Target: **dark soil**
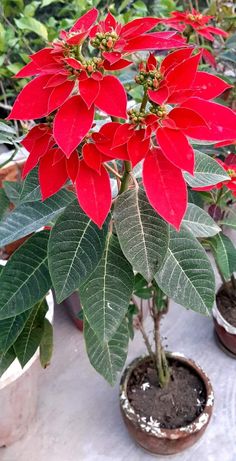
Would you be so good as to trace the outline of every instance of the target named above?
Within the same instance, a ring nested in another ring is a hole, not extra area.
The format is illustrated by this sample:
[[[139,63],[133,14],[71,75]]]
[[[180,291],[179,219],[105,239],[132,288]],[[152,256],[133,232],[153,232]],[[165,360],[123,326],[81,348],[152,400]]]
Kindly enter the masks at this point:
[[[221,288],[218,292],[216,296],[217,306],[224,319],[233,326],[236,327],[236,289],[234,288],[233,287],[231,282],[226,282]]]
[[[128,398],[132,406],[140,416],[150,418],[151,417],[159,422],[161,428],[173,429],[185,426],[194,421],[202,412],[205,406],[206,400],[206,390],[204,384],[199,376],[191,369],[177,361],[170,361],[171,373],[171,377],[169,382],[164,388],[160,388],[156,371],[151,360],[143,363],[133,371],[128,384]]]

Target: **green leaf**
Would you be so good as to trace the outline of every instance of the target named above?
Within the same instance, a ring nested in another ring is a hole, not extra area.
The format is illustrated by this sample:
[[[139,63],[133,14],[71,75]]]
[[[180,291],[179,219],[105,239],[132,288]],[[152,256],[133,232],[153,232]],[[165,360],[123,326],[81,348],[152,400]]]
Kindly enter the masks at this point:
[[[234,245],[231,240],[227,236],[221,233],[211,238],[207,239],[207,241],[210,245],[217,265],[221,274],[223,275],[224,279],[229,280],[233,272],[236,271],[236,249]]]
[[[14,353],[14,348],[12,347],[4,354],[0,355],[0,379],[1,377],[13,362],[16,358],[15,351]]]
[[[22,185],[23,184],[15,181],[3,181],[3,187],[6,194],[10,202],[14,204],[15,206],[18,205],[19,202]]]
[[[169,236],[169,226],[155,211],[148,202],[145,192],[141,189],[137,190],[130,190],[120,195],[117,199],[114,212],[115,226],[122,250],[128,260],[132,265],[134,270],[142,274],[146,280],[151,281],[161,265],[167,252]]]
[[[24,203],[18,206],[10,213],[6,217],[0,224],[0,246],[4,246],[32,233],[46,225],[54,218],[63,211],[68,204],[74,199],[74,194],[66,190],[61,190],[56,194],[43,202],[40,201]]]
[[[129,335],[126,318],[123,321],[117,331],[110,341],[105,343],[100,341],[85,318],[84,325],[84,335],[86,346],[88,356],[91,364],[96,370],[99,373],[112,385],[114,385],[117,379],[117,374],[123,369],[127,355]]]
[[[47,29],[44,24],[32,17],[26,16],[27,17],[22,17],[19,19],[15,19],[15,22],[18,28],[22,30],[27,30],[33,32],[44,39],[45,41],[48,40],[48,36]]]
[[[213,159],[207,155],[202,153],[199,151],[195,150],[195,167],[194,176],[186,172],[184,174],[185,179],[191,187],[202,187],[216,184],[223,181],[229,179],[228,175],[222,167]]]
[[[5,189],[0,189],[0,220],[2,219],[9,208],[10,204],[10,202],[4,190]]]
[[[44,327],[43,334],[40,345],[40,362],[42,367],[45,368],[49,366],[50,364],[53,351],[53,328],[51,324],[46,317],[44,320]]]
[[[38,179],[38,168],[34,168],[28,175],[24,182],[22,186],[20,197],[19,199],[21,203],[24,202],[30,202],[37,201],[41,200],[41,194],[40,187]]]
[[[206,254],[204,250],[193,234],[186,229],[182,228],[179,233],[171,228],[170,237],[170,241],[169,248],[166,259],[160,271],[156,274],[155,279],[162,290],[172,299],[183,306],[204,314],[208,314],[213,305],[215,292],[215,283],[213,270]]]
[[[231,228],[236,230],[236,214],[234,210],[232,209],[230,209],[226,216],[218,223],[221,225],[223,225]]]
[[[48,269],[47,260],[47,248],[49,235],[49,231],[42,231],[34,235],[25,242],[11,257],[2,270],[0,276],[0,289],[1,293],[0,302],[0,318],[1,320],[15,316],[26,311],[36,304],[41,299],[45,296],[51,286],[51,281]]]
[[[215,235],[221,231],[220,227],[219,227],[206,211],[191,203],[189,203],[186,213],[182,222],[182,225],[192,232],[196,237],[210,237]]]
[[[58,303],[62,301],[78,288],[86,281],[101,259],[103,252],[105,246],[108,222],[105,223],[102,229],[98,228],[81,209],[76,199],[74,202],[70,204],[59,218],[52,230],[49,242],[49,267]]]
[[[30,314],[31,310],[22,313],[14,316],[0,321],[0,355],[4,355],[15,342],[18,337],[21,333],[27,321]]]
[[[23,330],[19,336],[14,344],[14,349],[17,357],[22,367],[22,369],[31,358],[37,350],[40,345],[41,340],[44,332],[44,321],[48,308],[47,301],[44,299],[37,303],[31,311],[30,315],[25,325]]]
[[[108,342],[113,336],[126,315],[133,289],[134,277],[132,267],[122,253],[117,237],[111,234],[109,234],[103,256],[97,267],[86,284],[81,287],[80,296],[83,307],[84,313],[94,332],[100,341]]]

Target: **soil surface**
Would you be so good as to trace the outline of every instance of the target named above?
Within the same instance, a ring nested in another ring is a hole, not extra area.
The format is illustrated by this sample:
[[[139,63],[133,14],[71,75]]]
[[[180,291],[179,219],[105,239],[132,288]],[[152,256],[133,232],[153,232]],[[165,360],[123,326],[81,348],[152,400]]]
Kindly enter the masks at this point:
[[[151,360],[148,362],[143,363],[133,371],[128,384],[128,398],[132,406],[140,416],[157,420],[160,424],[160,428],[173,429],[185,426],[189,424],[199,416],[205,407],[206,399],[206,390],[204,384],[199,376],[191,369],[177,361],[170,361],[171,373],[171,377],[168,385],[163,388],[160,388],[156,371]]]
[[[224,319],[233,326],[236,327],[236,289],[234,288],[233,287],[231,282],[226,282],[221,288],[218,292],[216,298],[217,302],[217,306]]]

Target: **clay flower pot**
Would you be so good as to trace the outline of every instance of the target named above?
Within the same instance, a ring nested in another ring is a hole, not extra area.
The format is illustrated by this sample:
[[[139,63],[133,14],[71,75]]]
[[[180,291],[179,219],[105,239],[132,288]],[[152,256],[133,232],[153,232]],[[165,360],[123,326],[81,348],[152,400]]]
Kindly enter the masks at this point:
[[[212,313],[213,313],[213,318],[215,329],[216,337],[221,348],[229,355],[236,358],[236,327],[232,325],[224,318],[219,309],[217,305],[218,303],[217,298],[223,288],[223,286],[217,291],[216,303],[214,306]]]
[[[78,292],[76,291],[63,301],[62,304],[66,309],[69,315],[76,326],[80,331],[83,331],[83,320],[81,320],[78,316],[82,309]]]
[[[200,367],[192,361],[177,353],[170,353],[169,357],[188,368],[192,369],[198,376],[204,385],[206,393],[206,401],[204,409],[196,419],[189,425],[173,429],[168,429],[160,428],[160,423],[152,418],[148,419],[140,416],[134,409],[130,403],[127,390],[130,377],[135,369],[143,362],[150,359],[147,357],[135,359],[125,370],[122,376],[120,386],[120,406],[123,419],[130,434],[140,446],[152,454],[165,455],[175,454],[182,451],[187,448],[192,446],[203,434],[210,420],[212,413],[214,398],[213,390],[209,379]]]

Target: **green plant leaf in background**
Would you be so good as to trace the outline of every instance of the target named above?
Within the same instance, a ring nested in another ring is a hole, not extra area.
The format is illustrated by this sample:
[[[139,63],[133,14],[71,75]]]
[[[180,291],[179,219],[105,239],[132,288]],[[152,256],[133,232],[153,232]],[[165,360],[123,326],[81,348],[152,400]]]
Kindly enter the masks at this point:
[[[66,190],[63,189],[56,194],[43,202],[39,201],[33,202],[27,202],[19,205],[0,222],[0,246],[4,246],[36,231],[42,227],[47,225],[50,221],[62,212],[65,208],[74,198],[74,194]]]
[[[46,41],[48,40],[48,34],[47,29],[43,23],[32,17],[28,16],[23,16],[19,19],[15,19],[16,26],[20,29],[26,31],[33,32],[39,36]]]
[[[47,259],[47,248],[49,236],[49,231],[43,231],[37,233],[27,240],[11,257],[2,270],[0,276],[1,295],[0,300],[0,318],[1,320],[16,316],[26,311],[36,304],[41,299],[45,296],[51,286],[51,281],[48,268]]]
[[[155,211],[148,202],[145,192],[141,189],[137,190],[131,190],[124,193],[119,196],[116,202],[114,214],[115,226],[121,247],[126,257],[133,267],[135,271],[140,272],[146,280],[151,281],[161,265],[167,252],[169,235],[169,226]]]
[[[74,202],[70,204],[59,218],[52,230],[49,242],[48,256],[49,258],[49,267],[54,288],[56,293],[57,301],[61,302],[84,283],[91,273],[96,267],[102,256],[106,240],[108,221],[104,224],[102,229],[98,228],[81,209],[76,199]]]
[[[229,280],[231,276],[236,270],[236,249],[230,238],[221,233],[211,238],[208,238],[207,241],[210,245],[215,260],[220,272],[225,280]]]
[[[187,210],[182,222],[182,225],[192,232],[196,237],[207,237],[214,236],[222,230],[220,228],[206,211],[191,203],[189,203],[187,209]]]
[[[38,303],[34,306],[27,321],[24,326],[24,329],[18,337],[14,344],[14,349],[17,357],[22,367],[22,369],[31,358],[37,350],[40,345],[44,330],[44,321],[48,308],[47,301],[44,299]]]
[[[80,288],[80,295],[84,313],[95,334],[101,342],[108,342],[115,333],[123,320],[128,310],[129,304],[133,289],[134,277],[132,267],[123,254],[118,240],[116,236],[109,234],[107,240],[103,256],[89,280]]]
[[[195,150],[195,165],[194,176],[186,172],[184,174],[185,179],[191,187],[201,187],[210,185],[214,185],[225,180],[229,179],[228,175],[222,167],[213,159],[209,156],[199,151]]]
[[[92,365],[98,373],[99,373],[112,385],[114,385],[116,381],[118,372],[120,372],[124,366],[127,355],[129,336],[126,318],[123,320],[115,334],[110,340],[109,342],[101,342],[89,324],[85,316],[84,327],[84,335],[88,357]]]
[[[0,355],[4,355],[14,343],[18,337],[21,333],[30,315],[31,311],[30,309],[18,315],[13,316],[9,318],[4,319],[0,321]]]
[[[41,365],[43,368],[47,368],[50,364],[53,352],[53,327],[51,323],[49,322],[47,318],[45,318],[44,321],[43,334],[40,345],[40,361]]]
[[[167,256],[161,269],[156,275],[155,279],[164,293],[178,303],[185,307],[204,314],[208,314],[213,305],[215,292],[215,283],[214,274],[209,260],[203,248],[191,232],[186,229],[182,228],[179,233],[172,229],[170,230],[170,242]]]

